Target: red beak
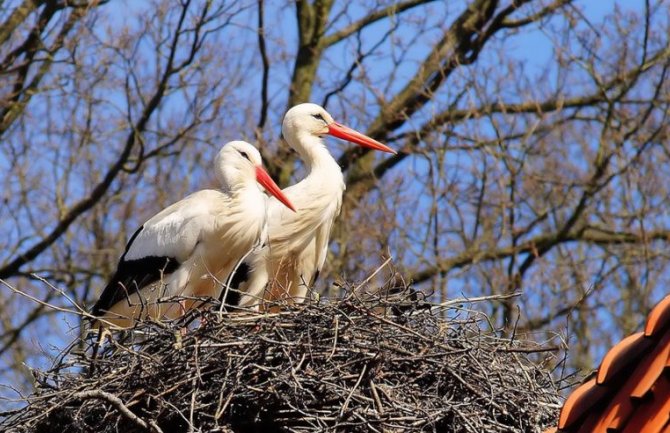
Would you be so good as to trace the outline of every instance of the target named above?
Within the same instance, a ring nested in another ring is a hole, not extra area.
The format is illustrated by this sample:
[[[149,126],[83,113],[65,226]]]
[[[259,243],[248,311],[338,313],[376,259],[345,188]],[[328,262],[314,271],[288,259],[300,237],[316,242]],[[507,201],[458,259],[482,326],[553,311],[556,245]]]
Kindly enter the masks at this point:
[[[267,192],[271,194],[287,207],[293,211],[296,212],[295,208],[285,195],[284,195],[279,187],[272,179],[262,166],[256,166],[256,178],[258,183],[262,185]]]
[[[335,122],[328,125],[329,131],[329,135],[346,140],[359,145],[362,147],[381,151],[396,154],[397,152],[385,145],[355,130]]]

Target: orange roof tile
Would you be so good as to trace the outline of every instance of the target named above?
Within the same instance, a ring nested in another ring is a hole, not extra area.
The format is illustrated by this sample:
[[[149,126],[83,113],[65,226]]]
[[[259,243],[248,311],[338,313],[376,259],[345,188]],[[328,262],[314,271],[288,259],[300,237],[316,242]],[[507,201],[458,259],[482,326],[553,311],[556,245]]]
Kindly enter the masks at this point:
[[[648,404],[642,405],[629,422],[624,432],[637,433],[659,433],[667,429],[670,416],[670,382],[665,374],[652,386],[652,393],[655,393],[654,398],[650,400]]]
[[[563,429],[569,426],[576,424],[578,420],[587,414],[589,408],[595,405],[606,395],[606,388],[596,386],[596,379],[593,378],[572,392],[566,401],[560,415],[558,426],[559,429]]]
[[[580,386],[567,398],[561,411],[557,428],[551,428],[544,433],[670,433],[670,294],[660,302],[648,315],[644,331],[632,335],[624,339],[606,354],[595,377]]]
[[[653,341],[645,337],[643,331],[627,337],[609,351],[605,356],[598,370],[595,382],[599,385],[609,381],[630,364],[634,362],[642,352],[647,350],[653,345]]]
[[[655,307],[649,315],[645,329],[645,336],[651,336],[656,332],[665,328],[667,328],[670,321],[670,296],[667,296]]]

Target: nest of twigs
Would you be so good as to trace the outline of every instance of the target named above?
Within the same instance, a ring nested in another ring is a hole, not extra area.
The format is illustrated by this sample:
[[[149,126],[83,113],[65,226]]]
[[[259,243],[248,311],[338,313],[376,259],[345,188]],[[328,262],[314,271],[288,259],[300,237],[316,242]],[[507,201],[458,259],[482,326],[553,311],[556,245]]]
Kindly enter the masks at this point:
[[[273,313],[235,312],[221,315],[208,311],[203,326],[195,327],[196,314],[172,324],[142,323],[130,334],[106,343],[97,356],[94,373],[90,374],[91,352],[67,354],[51,371],[38,375],[38,389],[24,408],[0,423],[0,427],[9,432],[324,432],[396,432],[419,431],[450,432],[541,432],[556,421],[560,398],[549,371],[538,363],[554,355],[537,344],[500,337],[490,326],[485,316],[451,303],[433,307],[419,301],[409,302],[402,310],[350,297],[343,300],[315,303]]]

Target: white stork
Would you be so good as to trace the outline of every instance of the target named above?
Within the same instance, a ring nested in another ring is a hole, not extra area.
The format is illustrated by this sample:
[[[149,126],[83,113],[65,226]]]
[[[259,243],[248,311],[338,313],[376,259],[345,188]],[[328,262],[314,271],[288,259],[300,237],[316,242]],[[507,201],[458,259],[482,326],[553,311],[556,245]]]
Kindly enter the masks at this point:
[[[231,286],[242,293],[238,304],[243,307],[257,306],[262,300],[271,301],[282,299],[295,303],[305,302],[309,289],[314,283],[325,262],[331,228],[335,219],[339,215],[345,186],[341,169],[326,147],[323,138],[324,134],[334,136],[367,148],[396,154],[394,150],[379,142],[335,121],[325,109],[316,104],[305,103],[293,107],[287,112],[283,120],[282,133],[287,143],[298,152],[305,164],[308,174],[302,181],[283,190],[284,194],[296,205],[297,213],[288,212],[275,200],[269,201],[269,233],[268,246],[253,253],[250,258],[244,261],[235,274]],[[271,282],[269,289],[265,289],[269,278]]]
[[[223,146],[214,163],[216,176],[221,185],[221,190],[201,190],[171,205],[150,219],[131,237],[112,277],[92,310],[92,314],[113,325],[124,328],[132,326],[137,318],[149,316],[155,318],[164,317],[175,318],[194,305],[190,303],[162,302],[174,296],[190,297],[209,296],[218,297],[221,285],[225,281],[242,258],[255,248],[260,249],[267,239],[267,199],[258,184],[275,197],[281,205],[293,210],[293,206],[263,168],[260,154],[254,146],[242,141],[233,141]]]

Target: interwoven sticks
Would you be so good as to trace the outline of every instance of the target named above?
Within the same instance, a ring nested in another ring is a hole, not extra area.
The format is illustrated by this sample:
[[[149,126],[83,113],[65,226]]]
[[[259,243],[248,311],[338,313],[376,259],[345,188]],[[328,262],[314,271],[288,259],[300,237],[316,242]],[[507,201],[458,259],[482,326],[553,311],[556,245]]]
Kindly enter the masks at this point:
[[[488,329],[486,316],[443,307],[410,308],[399,316],[389,310],[351,297],[340,301],[316,303],[268,314],[238,312],[221,316],[207,312],[204,326],[182,333],[187,320],[172,324],[141,323],[130,338],[117,338],[103,347],[92,376],[85,374],[91,362],[88,355],[69,354],[61,364],[46,374],[38,393],[29,399],[29,406],[0,424],[10,432],[189,432],[270,432],[274,431],[307,432],[337,431],[348,432],[395,432],[418,431],[453,432],[540,432],[555,422],[560,400],[549,373],[528,358],[552,356],[547,347],[501,338]]]

